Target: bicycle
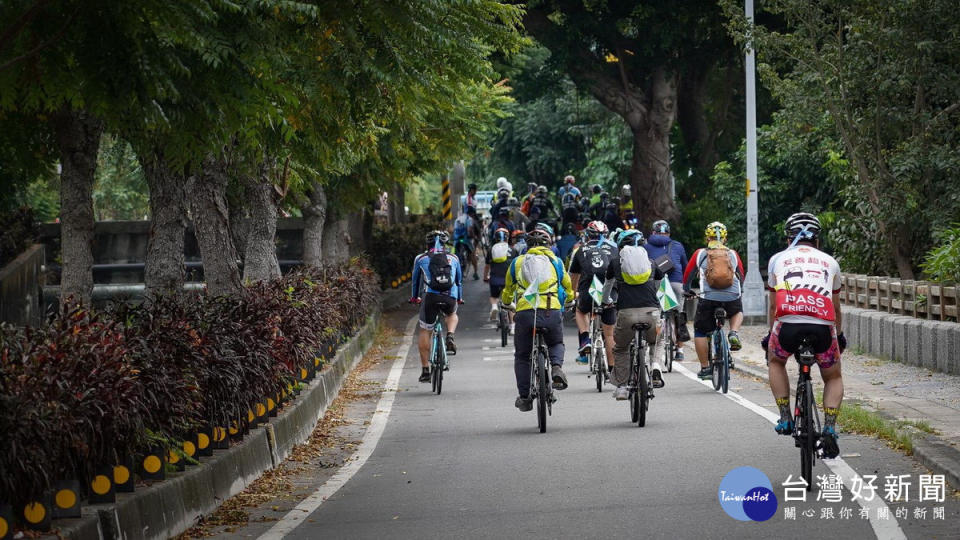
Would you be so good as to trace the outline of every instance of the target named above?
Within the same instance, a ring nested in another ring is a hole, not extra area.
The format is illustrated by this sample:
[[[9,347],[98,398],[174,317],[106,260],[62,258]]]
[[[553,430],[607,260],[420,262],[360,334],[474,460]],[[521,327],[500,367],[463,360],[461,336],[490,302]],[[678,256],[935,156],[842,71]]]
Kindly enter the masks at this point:
[[[629,395],[631,418],[631,422],[636,422],[639,427],[644,427],[649,406],[649,401],[653,398],[651,373],[648,363],[648,357],[647,353],[648,347],[644,334],[650,327],[650,323],[637,323],[632,326],[634,333],[634,337],[630,347],[631,367],[629,389]]]
[[[729,374],[732,361],[729,343],[723,329],[727,316],[726,310],[718,306],[714,311],[714,318],[717,326],[708,336],[708,360],[712,370],[712,383],[715,390],[727,394],[729,385]],[[696,297],[703,299],[702,295],[696,294],[690,294],[686,297]]]
[[[444,333],[444,329],[442,321],[442,316],[439,314],[433,325],[431,341],[430,363],[432,391],[439,395],[442,393],[443,373],[448,367],[446,347],[443,339]]]
[[[461,271],[465,274],[471,259],[470,255],[472,250],[469,243],[466,238],[459,238],[454,240],[454,252],[457,257],[460,264]]]
[[[550,376],[550,368],[548,350],[542,336],[538,331],[540,327],[535,324],[533,346],[531,353],[531,380],[530,397],[536,401],[538,427],[540,433],[546,432],[548,416],[552,415],[552,404],[557,401]]]
[[[604,382],[609,379],[609,373],[601,319],[602,307],[594,302],[590,324],[591,351],[590,360],[590,374],[595,376],[597,391],[602,393]]]
[[[816,362],[813,346],[808,335],[803,337],[795,355],[799,368],[799,376],[796,391],[794,417],[794,428],[793,437],[795,441],[795,446],[800,448],[801,462],[801,474],[806,483],[806,490],[810,492],[812,485],[812,471],[815,459],[820,447],[821,430],[820,419],[813,390],[811,375],[811,368]]]

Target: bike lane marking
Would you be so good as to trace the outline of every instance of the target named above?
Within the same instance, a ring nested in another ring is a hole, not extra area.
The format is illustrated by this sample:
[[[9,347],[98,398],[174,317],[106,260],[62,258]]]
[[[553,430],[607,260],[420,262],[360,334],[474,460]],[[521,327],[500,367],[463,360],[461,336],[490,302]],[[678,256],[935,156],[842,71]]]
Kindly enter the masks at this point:
[[[272,527],[258,538],[262,540],[278,540],[290,533],[300,525],[328,499],[332,496],[358,472],[375,450],[384,431],[399,387],[399,382],[407,357],[407,353],[413,344],[414,328],[419,318],[413,316],[406,327],[403,341],[395,352],[396,356],[384,385],[384,390],[359,447],[341,468],[315,491],[286,514]]]
[[[869,522],[878,539],[889,540],[898,540],[907,538],[893,514],[882,497],[874,495],[873,500],[867,501],[862,497],[855,499],[862,509],[870,509]],[[747,399],[733,391],[723,394],[714,390],[712,382],[699,379],[696,374],[684,366],[674,362],[673,369],[695,382],[700,383],[719,395],[723,396],[766,419],[775,425],[779,420],[779,415]],[[847,463],[841,457],[829,460],[821,460],[832,472],[842,478],[844,487],[848,491],[855,478],[860,478],[859,474]],[[886,508],[890,519],[882,520],[876,517],[880,508]]]

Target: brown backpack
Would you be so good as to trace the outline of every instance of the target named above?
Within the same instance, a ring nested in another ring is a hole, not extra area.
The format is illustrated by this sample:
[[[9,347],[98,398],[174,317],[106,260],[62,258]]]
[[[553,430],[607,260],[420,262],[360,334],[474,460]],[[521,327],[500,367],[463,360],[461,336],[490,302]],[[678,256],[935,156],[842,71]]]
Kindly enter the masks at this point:
[[[734,269],[729,256],[729,250],[724,247],[719,248],[706,249],[706,262],[705,279],[707,283],[712,289],[717,290],[726,289],[732,286],[734,282]]]

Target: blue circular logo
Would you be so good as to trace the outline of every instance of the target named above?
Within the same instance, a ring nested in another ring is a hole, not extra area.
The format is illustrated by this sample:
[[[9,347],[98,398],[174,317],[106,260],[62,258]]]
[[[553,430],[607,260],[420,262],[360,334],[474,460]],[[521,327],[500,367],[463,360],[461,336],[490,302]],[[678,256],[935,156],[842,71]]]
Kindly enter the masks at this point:
[[[766,475],[757,468],[745,466],[733,469],[722,479],[718,491],[718,498],[722,507],[726,513],[735,519],[742,521],[766,521],[777,512],[778,502],[771,483]]]

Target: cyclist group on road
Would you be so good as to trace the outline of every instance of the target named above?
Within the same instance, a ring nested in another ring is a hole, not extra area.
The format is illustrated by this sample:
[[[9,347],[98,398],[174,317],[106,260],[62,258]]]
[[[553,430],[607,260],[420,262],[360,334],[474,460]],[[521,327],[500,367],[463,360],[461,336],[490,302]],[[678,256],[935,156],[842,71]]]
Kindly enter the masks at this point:
[[[741,298],[745,273],[739,254],[727,246],[727,227],[718,221],[709,224],[704,231],[704,245],[689,256],[683,244],[671,238],[671,226],[664,220],[653,221],[649,237],[641,232],[628,185],[623,186],[615,198],[594,184],[586,196],[577,188],[574,176],[567,176],[553,199],[546,186],[530,183],[521,199],[514,196],[512,183],[501,176],[487,225],[477,217],[475,184],[470,184],[464,210],[452,226],[453,253],[447,250],[451,239],[447,231],[433,231],[425,237],[425,251],[414,260],[411,302],[420,304],[419,350],[423,369],[420,382],[429,382],[430,334],[438,317],[444,316],[447,354],[456,354],[457,305],[463,302],[463,274],[472,265],[474,279],[479,279],[479,251],[483,251],[483,280],[489,283],[490,320],[500,320],[500,310],[509,310],[509,333],[514,336],[514,364],[518,394],[514,405],[521,411],[532,410],[530,367],[534,328],[543,337],[549,356],[553,389],[564,390],[569,385],[564,369],[563,323],[565,310],[573,309],[578,333],[577,361],[585,364],[593,349],[590,331],[592,318],[599,317],[609,378],[615,400],[626,400],[637,383],[631,377],[629,352],[636,328],[645,328],[651,387],[664,388],[662,357],[665,345],[661,333],[665,321],[671,321],[670,343],[676,361],[684,361],[683,345],[689,338],[684,301],[697,297],[693,326],[695,351],[700,365],[699,379],[712,378],[710,335],[719,329],[714,315],[720,308],[731,325],[725,339],[731,352],[743,348],[738,332],[744,320]],[[769,259],[768,273],[769,332],[760,345],[767,351],[771,389],[780,413],[776,433],[793,435],[794,427],[785,362],[804,342],[812,344],[824,383],[823,404],[822,457],[838,456],[836,421],[844,392],[839,357],[845,347],[839,303],[832,302],[840,287],[840,267],[834,258],[818,249],[822,224],[812,213],[797,213],[785,220],[786,248]],[[695,280],[699,285],[699,293],[692,292]]]

